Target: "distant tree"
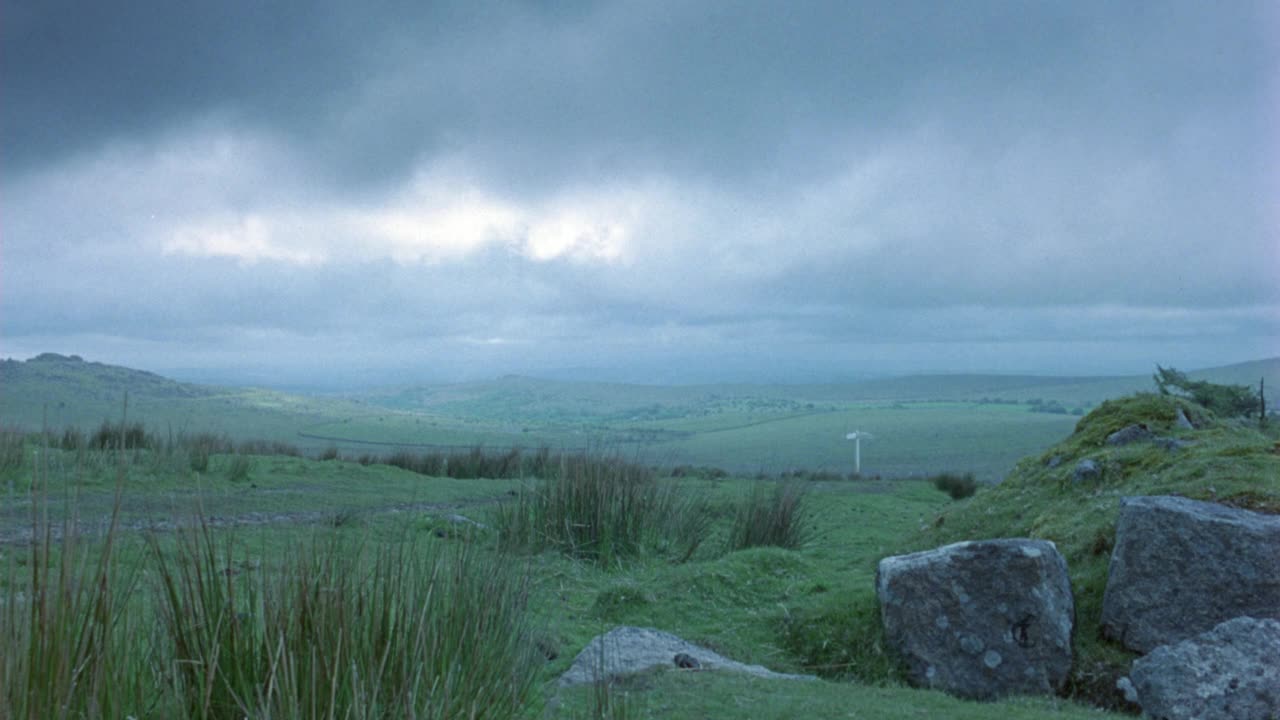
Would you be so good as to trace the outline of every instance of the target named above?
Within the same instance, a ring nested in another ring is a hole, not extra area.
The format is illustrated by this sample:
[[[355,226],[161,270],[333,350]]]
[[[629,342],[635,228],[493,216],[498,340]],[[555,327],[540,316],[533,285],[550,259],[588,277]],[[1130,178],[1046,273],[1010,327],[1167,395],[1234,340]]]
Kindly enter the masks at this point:
[[[1247,385],[1226,385],[1191,379],[1184,373],[1172,368],[1163,368],[1157,364],[1157,372],[1153,377],[1161,394],[1176,394],[1189,398],[1220,416],[1248,416],[1258,411],[1261,401],[1257,392]]]

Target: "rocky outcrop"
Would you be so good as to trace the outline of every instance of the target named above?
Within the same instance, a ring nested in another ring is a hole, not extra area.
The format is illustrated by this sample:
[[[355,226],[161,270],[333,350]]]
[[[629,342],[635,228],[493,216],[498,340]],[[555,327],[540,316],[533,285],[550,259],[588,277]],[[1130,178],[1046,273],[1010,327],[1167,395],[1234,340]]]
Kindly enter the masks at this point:
[[[1130,497],[1122,500],[1103,605],[1102,621],[1105,634],[1133,650],[1144,652],[1206,632],[1222,622],[1240,616],[1280,618],[1280,518],[1176,496]]]
[[[710,650],[690,643],[673,634],[649,628],[619,626],[605,634],[596,637],[582,650],[559,680],[559,686],[573,686],[643,672],[656,667],[669,667],[687,669],[722,670],[767,678],[812,680],[814,676],[777,673],[758,665],[748,665],[728,659]]]
[[[1280,621],[1242,617],[1224,622],[1208,632],[1175,644],[1157,647],[1149,654],[1134,661],[1129,678],[1122,679],[1119,684],[1129,700],[1139,704],[1147,716],[1169,720],[1269,720],[1280,717]]]
[[[1026,539],[1005,539],[957,543],[921,553],[884,558],[879,565],[876,582],[887,644],[904,660],[909,678],[915,685],[940,689],[965,698],[993,699],[1012,694],[1052,694],[1062,687],[1070,671],[1074,608],[1065,561],[1051,542]]]

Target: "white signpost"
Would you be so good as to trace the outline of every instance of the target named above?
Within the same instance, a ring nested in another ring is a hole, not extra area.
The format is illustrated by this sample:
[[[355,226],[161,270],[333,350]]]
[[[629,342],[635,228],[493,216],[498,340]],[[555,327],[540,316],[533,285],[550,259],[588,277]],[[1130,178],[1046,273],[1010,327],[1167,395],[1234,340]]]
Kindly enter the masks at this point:
[[[875,438],[872,434],[861,431],[854,431],[847,434],[845,439],[854,441],[855,445],[855,474],[860,475],[860,443],[862,438],[871,439]]]

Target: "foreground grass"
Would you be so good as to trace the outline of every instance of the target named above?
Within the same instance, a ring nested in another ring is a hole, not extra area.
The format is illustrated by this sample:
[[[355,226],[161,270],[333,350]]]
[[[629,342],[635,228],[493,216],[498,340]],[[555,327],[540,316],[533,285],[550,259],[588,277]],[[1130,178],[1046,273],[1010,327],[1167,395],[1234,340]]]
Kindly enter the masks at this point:
[[[554,718],[593,715],[591,689],[557,694],[554,681],[591,637],[621,623],[662,628],[739,660],[783,671],[821,673],[836,680],[788,684],[695,673],[663,673],[622,688],[631,717],[786,717],[804,714],[865,717],[1004,716],[1012,719],[1085,716],[1076,706],[1016,701],[979,706],[901,687],[871,636],[879,617],[849,615],[863,593],[870,592],[875,562],[945,509],[962,507],[924,481],[812,482],[805,486],[805,531],[797,547],[727,548],[745,499],[767,507],[778,485],[738,479],[658,479],[653,482],[703,499],[709,524],[698,553],[642,552],[604,564],[549,546],[511,562],[495,552],[499,530],[459,527],[414,511],[343,520],[158,535],[150,550],[140,546],[140,533],[124,533],[110,549],[87,538],[72,547],[50,542],[49,562],[20,561],[12,546],[0,547],[10,574],[0,593],[9,621],[4,626],[4,717],[432,717],[443,697],[470,697],[469,706],[450,705],[452,716],[537,717],[549,702]],[[291,512],[348,502],[366,508],[401,484],[422,499],[463,496],[468,486],[378,466],[282,458],[257,460],[250,481],[264,491],[307,487],[278,501]],[[70,683],[48,683],[41,672],[14,671],[30,653],[16,650],[33,627],[24,597],[60,597],[59,592],[31,594],[33,567],[46,579],[65,569],[86,595],[68,611],[62,626],[90,628],[64,637],[98,638],[81,644],[55,639],[49,643],[64,668],[94,668],[76,657],[106,647],[102,666],[78,677],[78,700],[65,702]],[[440,636],[459,654],[444,678],[403,665],[406,658],[431,657]],[[124,486],[146,500],[186,481],[158,476]],[[472,494],[500,495],[513,484],[468,480]],[[504,664],[531,649],[549,661],[531,657],[530,675]],[[245,489],[225,476],[208,480],[212,494]],[[23,687],[63,687],[37,706]],[[497,597],[514,600],[495,617],[485,610]],[[468,690],[443,691],[452,682],[483,677]],[[110,595],[96,594],[105,557]],[[450,568],[474,571],[458,590]],[[477,623],[495,635],[464,637]]]
[[[655,672],[621,681],[609,690],[612,696],[625,698],[629,718],[660,718],[702,720],[709,718],[752,718],[758,720],[805,718],[860,718],[868,720],[919,720],[923,718],[947,718],[953,720],[988,720],[996,716],[1010,720],[1028,718],[1079,720],[1113,717],[1109,713],[1050,698],[1017,698],[994,704],[963,701],[939,692],[896,687],[870,687],[838,682],[770,680],[713,672],[671,670]],[[564,692],[557,718],[594,717],[594,689],[586,687]]]

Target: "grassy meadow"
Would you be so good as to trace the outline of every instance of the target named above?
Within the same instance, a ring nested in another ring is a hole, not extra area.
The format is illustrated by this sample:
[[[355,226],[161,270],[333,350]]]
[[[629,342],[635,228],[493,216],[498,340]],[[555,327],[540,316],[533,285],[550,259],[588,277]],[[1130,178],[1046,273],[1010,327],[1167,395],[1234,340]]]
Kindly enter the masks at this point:
[[[1119,496],[1141,492],[1172,492],[1280,512],[1280,457],[1271,451],[1275,436],[1175,399],[1147,395],[1106,402],[1098,382],[957,377],[923,379],[913,390],[886,380],[870,388],[580,386],[512,378],[471,386],[402,389],[338,399],[185,385],[134,371],[65,359],[3,366],[0,427],[0,718],[402,718],[1006,717],[1011,719],[1108,717],[1121,706],[1112,689],[1130,656],[1098,638],[1097,617]],[[1066,697],[974,703],[907,687],[881,643],[872,581],[880,558],[956,540],[1002,536],[1051,538],[1067,557],[1078,606],[1077,661]],[[818,677],[811,681],[763,680],[672,668],[602,685],[560,690],[555,682],[591,638],[621,623],[660,628],[740,661]],[[1107,433],[1138,420],[1189,443],[1179,455],[1152,445],[1112,448],[1101,443]],[[956,501],[927,478],[943,471],[1005,481]],[[843,435],[854,428],[876,434],[863,444],[863,475],[851,478],[852,448]],[[1070,469],[1087,456],[1105,469],[1090,485],[1071,482]],[[1198,430],[1176,430],[1171,421],[1178,405],[1198,420]],[[123,416],[122,432],[95,444],[104,420]]]

